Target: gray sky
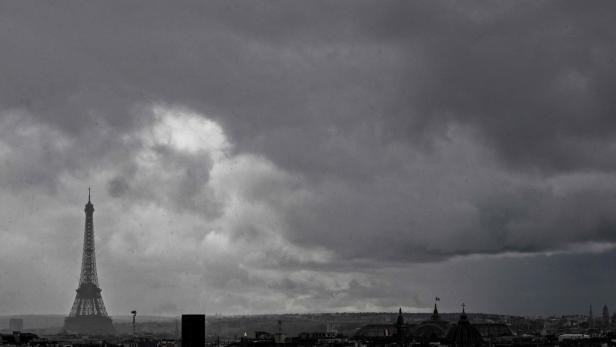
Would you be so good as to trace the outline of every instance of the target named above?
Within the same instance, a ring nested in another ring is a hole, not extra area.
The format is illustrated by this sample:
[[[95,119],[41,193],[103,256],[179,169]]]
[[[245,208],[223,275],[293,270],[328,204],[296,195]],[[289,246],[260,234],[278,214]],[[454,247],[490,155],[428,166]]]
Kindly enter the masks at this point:
[[[613,94],[616,89],[616,10],[614,2],[544,2],[362,1],[52,2],[3,1],[0,10],[0,313],[68,313],[78,281],[87,186],[93,189],[99,279],[108,311],[117,316],[135,309],[144,314],[310,312],[318,311],[429,310],[434,296],[442,297],[443,310],[456,311],[463,300],[471,311],[521,314],[586,312],[588,304],[616,306],[616,105]]]

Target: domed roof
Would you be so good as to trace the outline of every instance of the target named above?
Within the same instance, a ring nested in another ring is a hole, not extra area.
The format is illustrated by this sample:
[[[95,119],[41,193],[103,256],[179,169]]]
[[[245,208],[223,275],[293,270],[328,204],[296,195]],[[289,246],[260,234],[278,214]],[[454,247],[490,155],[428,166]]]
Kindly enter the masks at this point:
[[[413,335],[422,340],[423,341],[435,341],[444,338],[447,331],[451,323],[444,321],[424,321],[414,330]]]
[[[480,346],[482,342],[482,338],[479,332],[470,322],[463,308],[462,314],[460,316],[458,323],[451,328],[447,334],[447,340],[449,341],[449,345],[457,347],[466,346]]]

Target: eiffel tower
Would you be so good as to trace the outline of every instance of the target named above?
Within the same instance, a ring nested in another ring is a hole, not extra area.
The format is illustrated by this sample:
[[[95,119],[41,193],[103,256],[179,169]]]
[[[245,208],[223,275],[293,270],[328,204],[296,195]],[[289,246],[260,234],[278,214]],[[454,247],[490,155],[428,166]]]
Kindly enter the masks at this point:
[[[94,207],[90,200],[90,189],[88,189],[88,200],[84,210],[86,215],[84,237],[82,264],[79,284],[74,302],[69,315],[65,320],[63,331],[67,333],[74,333],[86,335],[109,335],[115,332],[111,320],[106,311],[102,298],[97,275],[95,255],[95,250],[93,220]]]

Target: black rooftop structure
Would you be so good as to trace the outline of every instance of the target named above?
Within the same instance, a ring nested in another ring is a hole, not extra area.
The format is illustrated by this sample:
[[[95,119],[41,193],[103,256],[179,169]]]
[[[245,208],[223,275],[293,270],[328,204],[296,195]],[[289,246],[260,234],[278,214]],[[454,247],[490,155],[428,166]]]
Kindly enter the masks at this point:
[[[446,340],[447,340],[449,346],[454,347],[477,347],[481,346],[482,342],[482,338],[479,332],[470,322],[465,312],[465,306],[466,305],[462,304],[463,309],[459,320],[457,324],[452,327],[447,334]]]
[[[183,314],[181,318],[181,328],[182,330],[181,334],[182,338],[181,347],[204,347],[205,343],[205,314]]]

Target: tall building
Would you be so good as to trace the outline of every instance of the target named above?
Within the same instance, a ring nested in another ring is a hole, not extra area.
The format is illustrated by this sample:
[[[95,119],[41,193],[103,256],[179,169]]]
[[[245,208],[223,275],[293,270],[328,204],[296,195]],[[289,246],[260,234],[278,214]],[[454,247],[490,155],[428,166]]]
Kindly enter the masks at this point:
[[[94,235],[93,217],[94,207],[90,200],[90,190],[88,193],[88,201],[84,209],[86,217],[85,222],[84,240],[82,262],[80,278],[75,299],[69,315],[65,320],[64,331],[68,333],[74,333],[88,335],[109,335],[115,332],[111,320],[106,311],[101,294],[101,290],[99,286],[96,267]]]
[[[610,318],[609,311],[607,305],[604,305],[602,312],[603,324],[607,326],[610,322]]]
[[[406,327],[404,317],[403,317],[401,308],[399,308],[399,314],[396,321],[396,333],[398,341],[398,345],[400,346],[404,346],[405,344],[405,333]]]
[[[205,343],[205,314],[184,314],[181,319],[182,320],[181,327],[181,332],[182,338],[181,347],[204,347]]]
[[[588,319],[588,325],[590,328],[594,327],[594,319],[593,314],[592,305],[590,305]]]

